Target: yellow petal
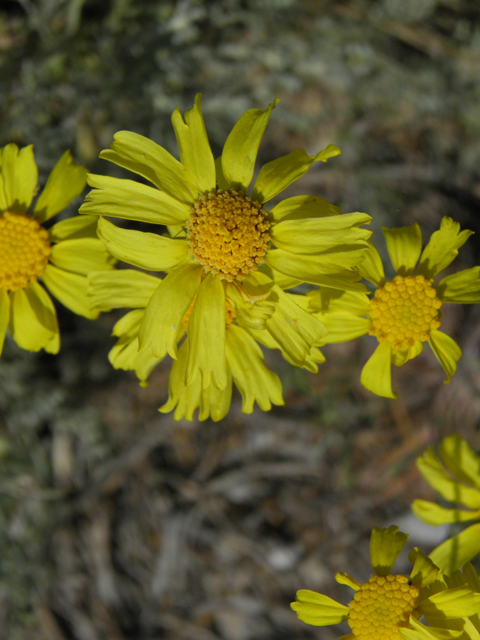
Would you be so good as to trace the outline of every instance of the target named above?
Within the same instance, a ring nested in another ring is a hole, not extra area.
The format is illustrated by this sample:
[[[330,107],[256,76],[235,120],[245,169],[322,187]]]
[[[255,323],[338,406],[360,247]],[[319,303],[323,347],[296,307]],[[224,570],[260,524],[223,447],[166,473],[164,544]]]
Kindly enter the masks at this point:
[[[177,337],[182,325],[182,321],[192,302],[200,284],[202,269],[200,265],[183,264],[171,271],[161,282],[148,303],[139,333],[140,347],[142,351],[150,347],[156,357],[163,357],[168,353],[173,359],[177,358]]]
[[[393,266],[397,273],[403,276],[411,275],[420,257],[422,249],[422,234],[419,226],[416,222],[414,225],[390,229],[382,227],[383,232],[386,240],[387,248]]]
[[[370,320],[366,318],[357,317],[353,315],[339,314],[328,314],[324,315],[320,313],[316,313],[315,315],[328,330],[328,334],[321,341],[322,345],[327,344],[340,343],[350,341],[362,336],[368,333],[370,326]]]
[[[462,351],[456,342],[446,334],[437,330],[432,330],[430,336],[429,343],[435,355],[439,361],[447,375],[447,380],[445,380],[445,384],[449,384],[457,368],[457,363],[462,355]]]
[[[448,574],[463,567],[470,560],[480,553],[480,523],[472,525],[457,535],[449,539],[432,551],[429,555],[433,562],[441,569]],[[476,612],[480,611],[480,605]],[[467,616],[473,614],[463,614]]]
[[[402,366],[408,361],[418,356],[423,350],[423,345],[420,341],[416,341],[411,347],[404,349],[396,350],[392,350],[392,364],[398,366]]]
[[[94,189],[87,194],[85,202],[79,210],[81,214],[90,214],[100,216],[108,216],[145,222],[154,224],[173,225],[184,224],[189,216],[190,205],[179,201],[165,193],[147,185],[125,179],[89,174],[88,183]]]
[[[448,217],[444,217],[441,222],[440,230],[433,233],[429,242],[421,255],[418,273],[423,275],[427,278],[432,278],[451,263],[458,254],[458,250],[474,232],[469,230],[460,231],[460,224]]]
[[[258,271],[266,275],[276,284],[282,289],[287,290],[302,284],[301,280],[283,274],[278,271],[274,270],[268,265],[264,263],[259,267]]]
[[[453,433],[443,439],[440,445],[440,454],[444,464],[455,476],[465,483],[477,487],[480,491],[480,458],[459,434]]]
[[[412,504],[412,511],[418,518],[427,523],[435,526],[447,523],[463,522],[467,521],[480,519],[480,509],[471,511],[455,509],[448,509],[440,506],[433,502],[416,499]]]
[[[310,195],[304,195],[302,196],[296,196],[283,200],[272,209],[269,213],[269,219],[274,222],[322,217],[329,216],[336,216],[342,213],[339,207],[330,203],[322,198]]]
[[[391,525],[388,529],[373,527],[370,543],[370,549],[371,563],[376,575],[383,576],[388,575],[391,571],[399,554],[400,554],[409,536],[399,531],[399,527]]]
[[[441,280],[436,288],[438,297],[444,302],[462,304],[472,304],[480,302],[480,267],[473,267],[448,276]]]
[[[224,146],[221,160],[223,177],[230,186],[238,190],[246,190],[252,181],[258,149],[266,127],[273,109],[280,100],[276,99],[263,111],[259,109],[251,109],[246,111],[234,126],[227,139]]]
[[[187,240],[175,239],[152,233],[120,228],[103,218],[99,218],[97,234],[110,253],[117,258],[134,266],[153,271],[166,271],[190,260]]]
[[[309,624],[317,626],[326,626],[341,623],[348,619],[349,612],[349,608],[322,594],[307,590],[299,590],[296,595],[297,601],[291,604],[291,608],[296,612],[299,619]]]
[[[278,376],[265,366],[263,354],[260,348],[247,332],[239,327],[232,324],[226,329],[226,351],[227,365],[232,373],[233,379],[242,396],[243,401],[242,412],[252,414],[255,400],[263,411],[270,411],[272,403],[280,406],[284,404],[282,396],[282,386]]]
[[[185,419],[191,421],[196,409],[199,408],[199,419],[204,420],[210,417],[215,421],[221,420],[228,412],[231,401],[232,388],[231,375],[227,371],[227,384],[223,390],[218,389],[212,384],[206,389],[202,389],[202,381],[199,375],[191,385],[185,386],[185,375],[188,346],[188,339],[180,346],[178,358],[173,364],[169,380],[169,400],[158,410],[163,413],[167,413],[175,409],[174,416],[175,420]]]
[[[105,311],[117,308],[146,308],[153,294],[160,284],[161,279],[135,270],[119,270],[92,272],[88,278],[88,293],[91,303],[91,308]]]
[[[373,242],[367,240],[368,250],[363,254],[363,258],[358,267],[359,272],[361,276],[373,284],[378,287],[382,287],[386,283],[382,260]]]
[[[405,640],[454,640],[462,636],[463,632],[462,630],[455,630],[443,628],[438,628],[430,626],[426,626],[418,621],[414,616],[410,616],[409,621],[410,628],[398,628],[399,637]]]
[[[372,233],[368,230],[359,228],[359,225],[370,223],[372,217],[362,213],[352,213],[336,216],[282,221],[272,227],[271,232],[271,238],[273,243],[277,248],[297,254],[318,254],[341,245],[352,245],[361,243],[367,240]]]
[[[225,293],[221,280],[209,273],[198,288],[198,292],[188,324],[188,351],[186,367],[186,385],[192,383],[197,377],[201,376],[203,390],[212,384],[219,389],[224,389],[227,384],[227,375],[225,351]]]
[[[433,583],[437,578],[440,570],[433,562],[430,558],[423,553],[417,548],[415,548],[410,551],[408,558],[413,565],[410,577],[413,585],[419,587],[425,587]]]
[[[391,371],[392,349],[390,343],[386,342],[382,342],[377,347],[375,351],[363,368],[361,375],[361,382],[367,389],[380,396],[393,398],[397,398],[397,394],[393,392],[391,384]]]
[[[42,276],[42,280],[53,296],[61,302],[65,306],[75,313],[90,319],[95,319],[99,316],[99,311],[90,309],[90,302],[87,293],[87,277],[59,269],[51,264],[48,264]]]
[[[10,296],[4,288],[0,288],[0,356],[1,356],[3,349],[4,342],[6,333],[10,320]]]
[[[470,589],[462,587],[457,587],[444,590],[431,596],[420,603],[419,610],[421,614],[428,618],[430,616],[448,618],[457,618],[468,617],[477,613],[480,611],[480,594],[473,593]],[[477,541],[480,540],[480,536]]]
[[[122,131],[115,134],[111,149],[102,151],[100,157],[121,166],[142,176],[153,183],[162,191],[178,202],[190,205],[198,198],[198,191],[189,173],[185,167],[161,146],[145,137],[135,133],[126,131]]]
[[[361,588],[362,584],[347,574],[342,572],[338,572],[335,577],[336,581],[340,584],[348,586],[357,592]]]
[[[112,336],[125,337],[128,341],[132,341],[138,334],[139,330],[144,314],[144,309],[135,309],[130,311],[120,318],[115,324],[112,331]]]
[[[442,497],[451,502],[458,503],[472,509],[480,509],[480,490],[466,486],[459,482],[453,479],[443,466],[437,457],[432,447],[429,447],[421,457],[417,458],[416,464],[420,472],[427,481],[434,489],[440,493]]]
[[[215,159],[216,182],[216,186],[220,189],[225,190],[229,190],[230,186],[223,174],[222,161],[222,157],[220,156]]]
[[[332,313],[334,314],[365,315],[369,313],[370,307],[370,301],[367,295],[363,293],[337,290],[334,289],[320,288],[306,294],[309,304],[309,310],[312,312],[319,312],[325,315]]]
[[[256,303],[244,298],[237,287],[232,282],[226,285],[226,296],[233,305],[235,310],[236,320],[240,325],[254,329],[265,329],[266,320],[272,316],[275,310],[274,305],[266,300],[261,300]]]
[[[93,238],[97,238],[97,227],[98,217],[89,215],[81,216],[78,215],[56,223],[49,229],[49,233],[51,242],[56,243],[65,240],[93,237]]]
[[[181,162],[190,174],[200,193],[204,193],[216,189],[215,162],[210,146],[201,109],[201,94],[196,94],[194,107],[185,112],[185,122],[182,117],[179,106],[173,113],[172,120],[178,144]]]
[[[70,151],[66,151],[61,157],[53,169],[49,176],[46,184],[35,205],[33,213],[34,217],[40,222],[45,222],[61,211],[77,197],[81,194],[86,185],[87,169],[73,160]]]
[[[296,150],[285,156],[279,158],[268,163],[261,168],[253,189],[252,198],[262,203],[266,203],[283,191],[291,184],[308,172],[313,163],[319,161],[326,162],[328,158],[333,157],[341,153],[339,149],[333,145],[327,145],[329,146],[314,156],[310,156],[302,149]]]
[[[11,314],[9,328],[10,333],[15,342],[22,348],[31,351],[38,351],[46,346],[59,334],[58,323],[55,308],[48,294],[36,280],[32,280],[27,287],[13,292],[11,297],[12,301]]]
[[[288,355],[291,360],[298,366],[303,366],[312,346],[317,346],[328,332],[322,323],[295,303],[295,297],[284,293],[279,287],[275,286],[269,299],[275,306],[275,313],[266,322],[267,331],[273,336],[275,340]]]
[[[341,289],[357,291],[366,291],[365,286],[358,282],[360,276],[357,270],[346,271],[349,268],[359,264],[365,251],[361,246],[351,251],[351,247],[338,247],[339,251],[320,255],[300,255],[278,249],[268,250],[265,256],[265,261],[271,268],[291,277],[315,284]]]
[[[3,176],[3,184],[5,200],[5,208],[12,212],[16,212],[25,213],[30,206],[38,180],[38,170],[34,158],[33,145],[26,146],[19,151],[17,145],[13,144],[9,144],[2,149],[2,157],[0,163]]]
[[[104,244],[96,238],[81,238],[79,239],[65,240],[52,246],[50,260],[52,264],[61,269],[86,276],[90,271],[105,270],[110,270],[115,266],[116,260],[107,250]]]

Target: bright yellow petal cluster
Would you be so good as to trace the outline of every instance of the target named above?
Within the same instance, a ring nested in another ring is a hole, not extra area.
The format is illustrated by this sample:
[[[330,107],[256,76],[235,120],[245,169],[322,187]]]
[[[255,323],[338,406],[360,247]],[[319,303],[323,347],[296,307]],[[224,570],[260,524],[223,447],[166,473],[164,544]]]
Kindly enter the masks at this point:
[[[448,580],[431,560],[416,548],[409,553],[409,560],[414,564],[410,576],[391,574],[395,561],[409,536],[398,531],[398,527],[392,526],[387,529],[373,528],[370,547],[371,562],[375,575],[362,584],[347,574],[341,573],[336,575],[337,582],[351,587],[356,593],[348,606],[340,604],[328,597],[308,590],[297,591],[297,599],[291,606],[301,620],[314,626],[326,626],[347,621],[353,633],[342,637],[352,640],[398,640],[402,638],[412,640],[447,638],[457,638],[465,627],[473,626],[470,616],[476,617],[480,608],[480,595],[473,584],[468,584],[466,580],[460,581]],[[423,616],[428,626],[419,621]]]
[[[175,409],[175,417],[192,417],[194,409],[200,406],[200,416],[224,417],[230,403],[232,378],[243,396],[244,411],[251,411],[255,400],[263,408],[282,403],[279,379],[266,369],[257,341],[269,348],[278,348],[290,363],[315,371],[323,358],[316,346],[327,333],[322,323],[305,309],[304,297],[286,294],[284,290],[305,282],[348,291],[365,291],[356,268],[368,247],[370,232],[360,227],[372,219],[364,213],[341,214],[340,210],[319,197],[305,196],[290,198],[269,209],[266,204],[308,171],[314,162],[323,161],[340,153],[332,144],[312,157],[299,149],[262,167],[249,195],[259,145],[276,100],[266,110],[250,109],[240,118],[227,139],[221,157],[215,161],[210,148],[198,94],[194,106],[182,117],[178,108],[172,117],[180,154],[180,162],[154,142],[131,132],[118,132],[110,148],[100,156],[149,180],[151,186],[124,179],[90,175],[87,181],[93,188],[79,212],[99,216],[98,235],[113,256],[141,269],[167,273],[153,292],[147,287],[149,298],[142,306],[132,299],[127,306],[137,311],[135,323],[117,326],[114,333],[120,338],[111,357],[114,366],[135,369],[143,381],[148,369],[168,354],[175,360],[169,386],[170,398],[162,410]],[[167,226],[168,235],[121,229],[105,219],[104,215]],[[108,294],[108,285],[93,276],[90,291],[95,309],[117,307],[116,293]],[[227,309],[233,308],[234,321],[226,322]],[[97,285],[102,288],[101,302],[95,298]],[[139,276],[138,288],[145,282]]]
[[[479,521],[443,543],[430,554],[433,561],[445,572],[450,573],[459,569],[480,552],[480,456],[475,453],[464,439],[457,434],[451,434],[442,441],[439,447],[439,456],[431,446],[417,461],[418,468],[425,479],[446,501],[462,505],[465,509],[443,507],[432,502],[423,500],[415,500],[412,506],[413,511],[417,517],[431,525],[460,522]]]
[[[43,284],[57,299],[74,312],[89,318],[96,318],[99,312],[91,311],[87,293],[87,274],[93,270],[112,269],[116,261],[108,252],[96,236],[96,218],[91,216],[73,218],[59,222],[47,229],[44,224],[61,211],[82,192],[86,184],[87,169],[73,162],[69,151],[65,152],[52,171],[43,190],[33,206],[37,188],[38,172],[31,145],[20,150],[14,143],[0,149],[0,355],[2,351],[7,330],[21,348],[32,351],[43,349],[50,353],[57,353],[60,347],[60,335],[55,307]]]
[[[424,342],[428,342],[447,375],[446,384],[450,382],[462,353],[458,343],[438,329],[441,325],[441,308],[444,303],[472,304],[480,302],[480,267],[475,267],[447,276],[435,284],[434,278],[456,258],[459,249],[473,232],[468,230],[460,231],[460,224],[444,216],[439,230],[435,232],[422,252],[422,236],[419,224],[393,229],[383,229],[389,255],[397,275],[390,281],[386,280],[380,255],[371,241],[359,269],[362,276],[377,288],[371,298],[365,293],[352,291],[336,292],[322,288],[308,294],[310,302],[308,308],[330,331],[321,344],[347,341],[366,334],[374,335],[380,344],[362,369],[361,380],[363,385],[380,396],[396,398],[391,382],[391,364],[401,366],[422,352]]]

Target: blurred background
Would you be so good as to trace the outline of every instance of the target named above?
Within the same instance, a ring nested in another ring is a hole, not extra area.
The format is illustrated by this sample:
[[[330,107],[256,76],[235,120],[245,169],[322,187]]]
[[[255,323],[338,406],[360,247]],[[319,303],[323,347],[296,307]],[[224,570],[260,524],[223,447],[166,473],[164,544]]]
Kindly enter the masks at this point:
[[[153,372],[148,389],[140,388],[133,374],[111,369],[107,359],[116,313],[102,315],[96,323],[74,316],[57,304],[63,347],[58,357],[23,352],[8,340],[0,364],[0,638],[11,640],[245,640],[295,638],[331,640],[348,631],[348,627],[318,629],[299,622],[289,606],[299,588],[317,589],[348,604],[353,592],[334,583],[336,571],[347,571],[363,582],[371,573],[368,550],[371,527],[396,524],[412,534],[407,549],[418,544],[427,553],[448,535],[448,530],[420,525],[409,513],[413,498],[435,498],[415,468],[415,457],[454,429],[480,450],[480,309],[466,306],[444,306],[442,327],[460,343],[464,353],[450,387],[443,386],[444,373],[429,350],[394,373],[397,402],[375,397],[360,385],[360,370],[376,344],[371,338],[323,349],[328,360],[315,375],[289,366],[273,351],[266,360],[282,379],[286,407],[244,415],[236,393],[229,416],[220,422],[176,422],[156,410],[166,399],[170,363],[166,361]],[[385,256],[380,227],[419,223],[426,240],[447,214],[475,232],[450,270],[470,267],[480,262],[480,3],[476,0],[187,0],[2,0],[0,7],[0,143],[34,144],[41,185],[65,149],[96,173],[112,173],[116,167],[96,158],[121,128],[144,134],[177,154],[170,116],[177,105],[189,109],[197,92],[203,92],[203,110],[214,154],[218,154],[231,127],[245,110],[282,98],[272,115],[258,156],[262,163],[302,146],[311,154],[333,142],[343,154],[311,170],[286,195],[318,194],[348,211],[364,211],[374,216],[374,237]],[[410,571],[406,557],[401,556],[397,572]],[[67,211],[77,212],[81,197]]]

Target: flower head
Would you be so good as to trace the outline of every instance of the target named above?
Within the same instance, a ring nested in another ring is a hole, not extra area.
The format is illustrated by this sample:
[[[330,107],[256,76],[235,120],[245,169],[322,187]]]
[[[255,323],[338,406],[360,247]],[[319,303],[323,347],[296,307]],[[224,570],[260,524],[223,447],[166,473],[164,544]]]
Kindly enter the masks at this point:
[[[480,456],[473,451],[466,441],[457,434],[451,434],[441,442],[438,457],[433,448],[429,447],[425,453],[417,459],[417,466],[424,478],[446,501],[463,505],[466,509],[446,508],[426,500],[415,500],[412,505],[414,514],[428,524],[434,525],[472,521],[478,521],[478,524],[473,524],[457,535],[444,542],[429,555],[443,571],[450,573],[460,568],[480,552]]]
[[[167,354],[179,359],[178,343],[186,313],[191,311],[188,329],[188,346],[185,350],[185,386],[199,382],[203,391],[213,385],[219,392],[227,388],[229,377],[226,353],[227,332],[226,311],[229,303],[235,310],[236,324],[267,332],[266,341],[272,339],[295,365],[303,366],[309,360],[312,347],[327,332],[321,322],[296,305],[283,291],[303,282],[356,291],[364,290],[355,269],[367,247],[369,232],[359,226],[371,221],[364,213],[341,214],[340,210],[319,197],[301,196],[290,198],[269,209],[266,204],[308,171],[314,162],[325,161],[341,152],[332,144],[312,157],[300,149],[263,166],[249,195],[259,145],[276,100],[266,110],[250,109],[240,118],[228,137],[221,156],[215,161],[208,140],[198,95],[183,119],[178,108],[172,117],[180,154],[180,162],[157,144],[135,133],[118,132],[110,150],[102,151],[101,156],[147,179],[152,187],[128,180],[92,175],[87,179],[92,188],[80,213],[99,215],[98,233],[111,253],[121,260],[138,267],[167,274],[148,300],[138,331],[139,352],[150,350],[155,358],[162,358]],[[168,226],[168,236],[121,229],[106,220],[104,215]],[[302,334],[300,318],[309,315],[308,330]]]
[[[300,297],[274,289],[269,299],[260,303],[248,310],[235,297],[235,305],[225,298],[225,347],[227,383],[222,390],[213,384],[203,387],[200,376],[186,385],[188,354],[191,338],[191,324],[195,308],[194,301],[183,317],[181,327],[177,335],[178,355],[173,363],[169,384],[169,399],[159,410],[165,413],[174,410],[175,419],[193,420],[194,411],[198,408],[200,421],[210,417],[214,420],[221,420],[229,410],[233,383],[239,389],[243,401],[242,410],[246,413],[252,413],[255,401],[263,411],[271,410],[272,404],[283,405],[281,384],[279,378],[266,367],[261,349],[257,343],[280,349],[286,359],[293,362],[305,348],[303,335],[315,330],[315,320],[297,304]],[[155,357],[151,350],[139,350],[139,332],[150,297],[159,286],[159,278],[134,270],[117,270],[91,274],[89,278],[92,307],[101,310],[128,306],[134,308],[116,323],[113,334],[119,338],[108,357],[115,368],[135,371],[142,385],[146,385],[151,372],[164,357]],[[317,364],[325,361],[318,348],[312,347],[302,366],[312,371],[317,371]],[[294,320],[299,326],[299,334],[289,330]],[[276,313],[275,308],[281,298],[284,305]],[[273,336],[276,331],[283,337],[278,343]]]
[[[96,236],[96,218],[91,216],[71,218],[57,223],[48,229],[43,225],[66,207],[85,188],[87,170],[73,161],[69,151],[65,152],[52,171],[41,194],[32,207],[37,188],[38,172],[31,145],[20,150],[14,143],[0,149],[0,354],[2,350],[7,329],[20,347],[32,351],[43,349],[51,353],[57,353],[60,346],[60,337],[55,307],[42,284],[61,302],[76,313],[89,318],[97,318],[98,312],[92,312],[87,297],[87,273],[91,270],[111,269],[116,261],[106,250]]]
[[[480,267],[475,267],[447,276],[435,284],[435,277],[455,259],[459,249],[473,232],[468,230],[460,231],[460,224],[444,216],[439,230],[435,232],[422,252],[422,234],[418,224],[394,229],[383,228],[389,254],[397,274],[392,280],[386,281],[382,262],[377,250],[371,242],[359,270],[363,277],[375,285],[376,289],[372,298],[361,292],[334,292],[323,288],[309,294],[310,302],[309,309],[330,331],[321,344],[350,340],[368,333],[376,337],[379,345],[362,370],[361,380],[363,385],[378,395],[395,398],[391,383],[391,364],[400,366],[422,353],[423,343],[428,342],[447,375],[446,384],[450,382],[462,353],[457,343],[440,329],[441,323],[441,306],[446,303],[464,303],[471,304],[480,302]]]
[[[345,639],[362,640],[433,639],[455,637],[460,634],[449,635],[448,629],[458,629],[458,619],[475,614],[480,606],[480,595],[475,594],[470,586],[450,586],[444,581],[440,571],[431,560],[416,548],[409,553],[409,560],[414,564],[410,576],[391,574],[396,559],[405,545],[408,535],[398,531],[398,527],[392,526],[387,529],[373,528],[370,547],[371,562],[375,573],[369,580],[362,584],[347,574],[339,572],[336,576],[337,582],[351,587],[356,592],[353,599],[347,607],[326,596],[307,590],[297,591],[297,600],[291,606],[301,620],[312,625],[325,626],[347,621],[352,631]],[[430,626],[426,626],[419,621],[422,615]]]

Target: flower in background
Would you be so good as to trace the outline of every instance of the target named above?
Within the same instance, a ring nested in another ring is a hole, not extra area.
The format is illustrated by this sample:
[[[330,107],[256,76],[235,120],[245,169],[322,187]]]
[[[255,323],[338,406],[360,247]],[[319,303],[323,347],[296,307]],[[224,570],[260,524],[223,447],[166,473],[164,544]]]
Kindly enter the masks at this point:
[[[443,440],[439,447],[440,456],[436,455],[433,448],[429,447],[425,453],[417,459],[417,466],[424,478],[446,501],[463,505],[466,509],[446,508],[432,502],[423,500],[415,500],[412,505],[413,512],[418,518],[431,525],[466,522],[474,520],[479,521],[443,543],[430,554],[433,561],[444,571],[450,573],[460,568],[480,552],[480,458],[458,434],[451,434]]]
[[[396,640],[400,638],[411,640],[450,638],[457,637],[458,619],[476,614],[480,606],[480,594],[475,594],[470,586],[449,587],[445,582],[441,573],[431,560],[416,548],[409,553],[409,560],[414,564],[410,576],[391,574],[395,561],[405,545],[408,535],[398,531],[398,527],[392,526],[387,529],[374,528],[371,536],[370,551],[371,561],[375,574],[366,582],[362,584],[344,572],[336,575],[337,582],[351,587],[356,593],[348,606],[343,605],[324,595],[307,590],[297,591],[297,600],[291,606],[301,620],[314,626],[328,626],[347,621],[353,633],[341,637],[344,640]],[[418,620],[423,616],[430,627],[423,624]]]
[[[86,184],[87,169],[73,162],[69,151],[65,152],[53,169],[42,192],[32,208],[39,175],[31,145],[20,149],[14,144],[9,144],[0,150],[0,354],[7,330],[22,349],[37,351],[43,348],[50,353],[58,353],[60,346],[60,336],[55,306],[42,284],[61,302],[72,311],[88,318],[97,318],[98,311],[91,312],[87,294],[87,273],[92,270],[111,269],[116,261],[108,252],[96,236],[96,218],[91,216],[71,218],[57,223],[47,230],[43,225],[61,211],[82,192]]]
[[[169,384],[169,399],[159,410],[165,413],[175,410],[174,418],[192,420],[195,410],[199,407],[199,420],[210,417],[214,420],[221,420],[227,413],[231,404],[232,382],[239,389],[243,400],[242,410],[246,413],[252,413],[255,401],[263,411],[270,411],[272,404],[283,405],[281,382],[277,376],[266,367],[262,352],[257,342],[280,349],[286,359],[290,359],[289,353],[303,348],[295,332],[289,332],[290,316],[273,313],[274,305],[269,299],[258,303],[255,312],[257,316],[247,316],[240,303],[240,314],[236,313],[236,308],[227,298],[225,304],[225,346],[227,373],[227,384],[222,390],[211,384],[204,389],[198,376],[189,386],[184,383],[189,343],[189,330],[193,304],[182,320],[182,327],[177,336],[178,342],[183,342],[179,348],[178,357],[173,363]],[[109,272],[92,273],[89,278],[92,308],[103,310],[128,307],[133,309],[117,322],[112,333],[119,338],[109,355],[110,362],[117,369],[134,370],[143,386],[154,368],[163,358],[155,357],[151,350],[140,351],[138,334],[145,311],[152,294],[159,287],[159,279],[148,274],[131,270],[116,270]],[[308,333],[316,320],[295,304],[299,297],[284,292],[280,289],[278,294],[274,292],[270,296],[285,296],[284,307],[295,313],[297,322],[303,334]],[[302,366],[314,372],[318,370],[317,365],[325,360],[318,348],[312,347]],[[286,352],[272,334],[279,330],[285,337]],[[257,317],[260,311],[265,315],[265,329],[256,329]],[[273,330],[269,331],[274,319]]]
[[[470,268],[445,277],[434,285],[434,278],[454,260],[460,248],[473,232],[468,230],[460,231],[460,224],[444,216],[439,230],[435,232],[422,252],[422,234],[418,224],[392,229],[383,228],[389,254],[397,275],[390,281],[386,280],[382,262],[377,250],[371,242],[359,269],[362,276],[377,287],[372,299],[365,293],[349,291],[345,292],[322,289],[311,292],[309,309],[330,331],[321,344],[347,341],[368,333],[376,337],[379,343],[375,351],[362,370],[361,381],[365,387],[380,396],[396,398],[391,386],[391,364],[401,366],[422,352],[424,342],[428,342],[448,377],[445,383],[449,383],[463,351],[453,339],[438,329],[441,325],[441,308],[444,303],[471,304],[480,302],[480,267]]]
[[[167,272],[147,302],[138,330],[139,352],[150,350],[156,359],[170,355],[185,372],[178,379],[186,386],[200,384],[203,393],[212,386],[222,392],[230,383],[226,352],[229,308],[233,307],[238,324],[263,332],[260,337],[266,342],[278,344],[289,360],[302,367],[307,362],[312,348],[327,333],[322,323],[299,307],[283,290],[304,282],[340,289],[363,290],[356,267],[366,249],[370,232],[359,227],[372,219],[364,213],[341,214],[340,210],[319,197],[299,196],[287,199],[267,211],[265,205],[308,171],[314,162],[323,161],[340,153],[332,144],[312,157],[300,149],[264,165],[259,173],[250,196],[245,193],[252,181],[259,145],[276,100],[266,110],[250,109],[242,116],[227,138],[221,157],[215,161],[209,143],[201,110],[200,95],[196,96],[194,107],[185,113],[185,121],[177,108],[172,117],[180,153],[180,162],[159,145],[135,133],[118,132],[110,150],[102,151],[101,156],[147,179],[153,186],[118,178],[90,175],[88,181],[93,188],[79,212],[99,215],[98,233],[111,253],[121,260],[147,271]],[[106,220],[105,215],[168,226],[169,236],[122,229]],[[179,336],[185,332],[184,319],[188,312],[188,345],[179,353]],[[243,335],[238,344],[244,359],[254,349]],[[173,395],[184,392],[177,388]],[[308,323],[301,322],[308,315]]]

